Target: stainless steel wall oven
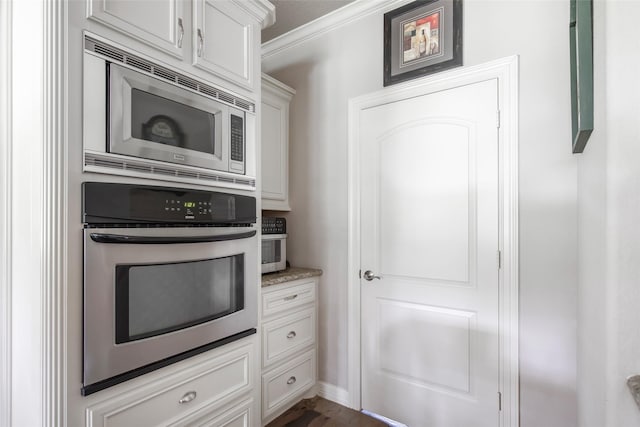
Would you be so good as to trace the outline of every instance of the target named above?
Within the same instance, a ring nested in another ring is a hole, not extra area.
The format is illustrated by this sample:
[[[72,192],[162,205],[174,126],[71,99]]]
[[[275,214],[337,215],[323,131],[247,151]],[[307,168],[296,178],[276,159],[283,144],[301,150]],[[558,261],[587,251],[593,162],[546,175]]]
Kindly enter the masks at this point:
[[[86,395],[229,342],[255,333],[257,322],[258,245],[255,226],[256,218],[256,202],[254,197],[234,194],[175,188],[108,183],[87,182],[83,185],[84,259],[84,357],[82,394]]]

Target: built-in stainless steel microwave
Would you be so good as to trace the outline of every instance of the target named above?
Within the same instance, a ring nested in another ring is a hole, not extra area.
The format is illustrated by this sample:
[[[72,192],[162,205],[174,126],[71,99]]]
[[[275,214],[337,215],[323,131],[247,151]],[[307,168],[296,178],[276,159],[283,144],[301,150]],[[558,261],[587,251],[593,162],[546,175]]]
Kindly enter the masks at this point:
[[[255,148],[252,136],[255,126],[252,104],[192,78],[100,41],[85,36],[84,73],[84,150],[115,156],[114,161],[120,160],[125,156],[136,159],[173,164],[237,175],[255,175]],[[108,164],[108,160],[98,164]],[[170,167],[166,173],[172,173]]]

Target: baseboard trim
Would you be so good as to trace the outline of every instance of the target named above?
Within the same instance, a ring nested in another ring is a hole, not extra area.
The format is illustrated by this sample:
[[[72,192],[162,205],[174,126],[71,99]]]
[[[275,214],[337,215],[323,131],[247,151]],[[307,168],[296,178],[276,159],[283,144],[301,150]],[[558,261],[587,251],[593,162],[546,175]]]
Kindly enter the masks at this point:
[[[325,382],[319,381],[316,383],[317,389],[317,394],[323,398],[345,406],[350,407],[350,403],[349,394],[347,390]],[[358,410],[361,408],[357,408]]]

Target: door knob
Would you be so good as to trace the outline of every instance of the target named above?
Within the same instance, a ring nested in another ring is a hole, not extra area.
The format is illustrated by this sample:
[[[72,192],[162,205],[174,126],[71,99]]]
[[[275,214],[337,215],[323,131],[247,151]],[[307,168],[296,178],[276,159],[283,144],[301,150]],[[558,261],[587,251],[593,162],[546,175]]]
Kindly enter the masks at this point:
[[[374,279],[380,279],[380,277],[375,275],[374,274],[372,271],[368,270],[366,271],[365,271],[363,275],[364,279],[368,281],[372,281]]]

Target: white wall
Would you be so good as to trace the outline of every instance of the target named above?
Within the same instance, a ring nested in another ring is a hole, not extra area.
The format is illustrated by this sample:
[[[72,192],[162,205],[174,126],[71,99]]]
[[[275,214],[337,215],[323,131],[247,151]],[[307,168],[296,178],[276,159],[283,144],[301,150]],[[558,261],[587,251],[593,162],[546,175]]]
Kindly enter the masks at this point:
[[[583,427],[606,427],[606,413],[605,409],[607,366],[608,353],[612,350],[607,344],[607,297],[604,291],[606,282],[607,235],[606,230],[607,213],[606,196],[607,179],[606,172],[607,153],[606,143],[605,37],[594,37],[594,94],[595,116],[594,130],[583,153],[578,156],[578,251],[579,255],[578,342],[578,389],[580,390],[578,403],[579,425]],[[594,6],[594,27],[605,34],[605,2],[597,1]]]
[[[626,386],[626,377],[640,373],[640,334],[637,329],[640,322],[640,228],[638,224],[640,213],[640,85],[637,78],[640,73],[640,30],[637,25],[640,15],[640,3],[629,1],[606,1],[595,4],[595,17],[596,129],[579,161],[580,257],[580,302],[579,355],[580,393],[579,410],[581,426],[597,427],[640,426],[640,413]]]
[[[607,2],[606,22],[607,136],[608,151],[607,156],[608,255],[607,290],[611,292],[612,308],[607,314],[613,321],[606,333],[611,336],[609,343],[612,347],[612,358],[609,362],[608,397],[612,403],[608,416],[609,426],[640,426],[640,413],[627,390],[625,381],[628,376],[640,373],[640,225],[640,85],[638,78],[640,74],[640,29],[637,24],[640,14],[640,2]]]
[[[577,206],[576,161],[570,149],[570,123],[568,39],[569,5],[564,1],[495,1],[467,0],[464,4],[464,64],[472,65],[515,54],[520,55],[520,284],[521,426],[526,427],[573,426],[577,424],[576,394],[577,242],[576,210]],[[320,288],[319,379],[342,388],[347,387],[347,114],[347,99],[382,89],[382,11],[356,20],[281,51],[263,57],[263,70],[297,90],[291,109],[290,184],[292,212],[288,214],[290,259],[296,265],[320,267],[325,271]]]

